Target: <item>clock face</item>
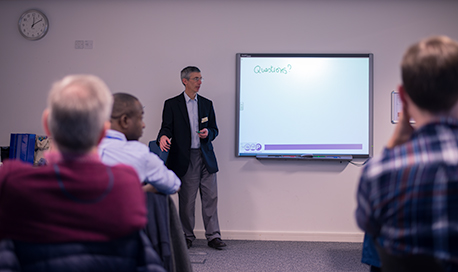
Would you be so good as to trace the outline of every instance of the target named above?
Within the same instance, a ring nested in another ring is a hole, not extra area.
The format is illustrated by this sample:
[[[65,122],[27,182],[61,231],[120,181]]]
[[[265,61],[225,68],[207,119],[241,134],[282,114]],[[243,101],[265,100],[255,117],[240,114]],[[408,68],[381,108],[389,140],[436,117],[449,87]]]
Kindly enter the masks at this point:
[[[28,10],[22,14],[19,20],[18,25],[20,33],[27,39],[32,40],[37,40],[43,38],[46,34],[48,30],[49,23],[47,17],[41,12],[37,10]]]

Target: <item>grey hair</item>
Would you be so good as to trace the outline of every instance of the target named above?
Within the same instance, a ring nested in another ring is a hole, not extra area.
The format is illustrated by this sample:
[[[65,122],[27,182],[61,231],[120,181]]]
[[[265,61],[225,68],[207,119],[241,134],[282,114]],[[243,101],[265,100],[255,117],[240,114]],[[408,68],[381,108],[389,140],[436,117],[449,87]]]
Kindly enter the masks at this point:
[[[181,81],[183,84],[184,86],[183,79],[185,78],[189,80],[190,74],[194,72],[201,72],[199,68],[194,66],[188,66],[183,69],[182,68],[181,75]]]
[[[113,103],[113,98],[107,85],[99,78],[93,75],[69,75],[54,84],[48,96],[48,105],[49,115],[47,120],[50,132],[57,146],[61,152],[78,153],[87,153],[97,145],[104,127],[104,123],[109,120]]]

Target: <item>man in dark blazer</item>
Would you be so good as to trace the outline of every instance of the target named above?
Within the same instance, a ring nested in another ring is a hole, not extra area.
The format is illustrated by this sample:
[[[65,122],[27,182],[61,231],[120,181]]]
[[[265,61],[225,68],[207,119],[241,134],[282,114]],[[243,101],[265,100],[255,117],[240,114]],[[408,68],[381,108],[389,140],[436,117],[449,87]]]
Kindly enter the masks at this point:
[[[200,70],[196,67],[188,66],[181,71],[181,79],[186,91],[165,101],[163,112],[161,129],[158,134],[157,142],[162,151],[169,151],[166,165],[183,181],[179,194],[179,211],[185,237],[189,249],[196,238],[193,231],[195,224],[195,202],[198,190],[201,192],[202,214],[208,246],[217,249],[227,246],[221,239],[217,210],[217,183],[216,174],[218,167],[212,143],[218,134],[218,130],[212,101],[197,94],[202,84],[202,78]]]

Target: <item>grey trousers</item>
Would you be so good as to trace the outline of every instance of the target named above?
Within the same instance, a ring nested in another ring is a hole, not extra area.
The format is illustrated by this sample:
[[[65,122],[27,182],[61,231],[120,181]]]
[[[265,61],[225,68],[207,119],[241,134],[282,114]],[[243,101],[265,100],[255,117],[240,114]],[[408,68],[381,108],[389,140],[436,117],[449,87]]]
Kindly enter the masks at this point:
[[[193,230],[195,226],[195,203],[198,190],[200,191],[200,194],[202,206],[202,214],[205,231],[205,235],[208,241],[210,241],[215,238],[221,238],[217,212],[217,204],[218,200],[217,189],[217,182],[216,173],[209,174],[202,159],[201,149],[191,149],[190,162],[187,172],[181,179],[182,184],[179,193],[179,214],[183,229],[186,239],[193,241],[196,239]]]

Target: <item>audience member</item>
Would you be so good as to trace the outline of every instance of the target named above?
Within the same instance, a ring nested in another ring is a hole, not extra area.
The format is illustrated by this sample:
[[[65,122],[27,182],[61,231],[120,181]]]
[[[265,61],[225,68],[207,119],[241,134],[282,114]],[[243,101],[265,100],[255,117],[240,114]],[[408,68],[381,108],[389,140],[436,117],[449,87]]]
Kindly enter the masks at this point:
[[[136,171],[139,177],[140,181],[148,183],[143,187],[145,191],[156,191],[166,194],[173,194],[177,192],[180,187],[181,183],[180,179],[174,173],[165,166],[163,161],[155,154],[150,152],[149,148],[144,144],[138,141],[142,135],[145,125],[143,121],[143,106],[137,98],[129,94],[123,93],[117,93],[113,95],[114,99],[113,107],[111,115],[111,127],[97,149],[102,161],[108,165],[115,165],[120,163],[132,166]]]
[[[100,161],[97,152],[97,145],[105,135],[105,131],[110,127],[109,119],[113,100],[109,90],[103,81],[97,77],[89,75],[72,75],[64,78],[53,85],[48,98],[48,107],[43,114],[43,123],[45,132],[52,137],[55,151],[47,154],[47,165],[38,167],[18,161],[7,160],[0,169],[0,239],[10,239],[14,241],[51,244],[77,242],[103,242],[125,237],[144,229],[147,221],[146,216],[145,197],[134,169],[127,165],[107,166]],[[100,260],[96,265],[102,270],[107,263]],[[31,252],[35,257],[47,255],[44,252]],[[89,258],[77,260],[84,263]],[[49,264],[49,269],[57,263]]]
[[[458,43],[444,35],[425,39],[409,47],[404,56],[401,64],[402,76],[402,84],[398,89],[403,107],[399,121],[381,156],[372,159],[363,170],[357,194],[357,202],[356,219],[359,227],[372,236],[384,251],[396,256],[415,255],[431,256],[442,263],[445,268],[457,271],[458,263],[458,190]],[[415,126],[411,125],[410,120],[415,120]]]

